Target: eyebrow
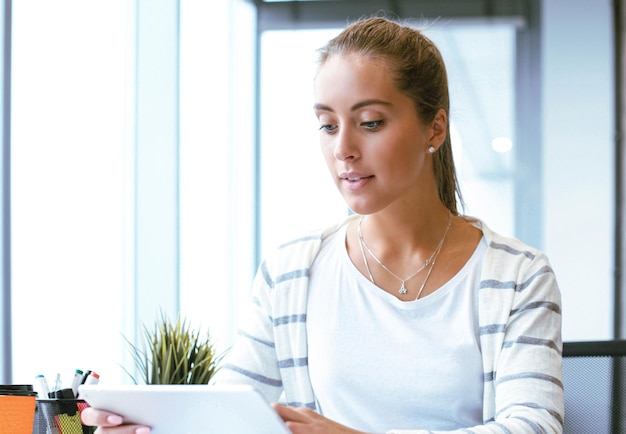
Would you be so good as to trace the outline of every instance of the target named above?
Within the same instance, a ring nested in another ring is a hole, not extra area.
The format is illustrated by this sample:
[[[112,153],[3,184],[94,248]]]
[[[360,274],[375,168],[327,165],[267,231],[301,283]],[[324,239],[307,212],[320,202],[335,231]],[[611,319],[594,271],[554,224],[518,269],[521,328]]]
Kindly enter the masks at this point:
[[[386,101],[377,99],[369,99],[357,103],[352,106],[350,111],[355,111],[364,107],[371,105],[380,105],[391,106],[392,104]],[[323,104],[317,103],[313,105],[315,110],[321,110],[333,112],[335,111],[332,108]]]

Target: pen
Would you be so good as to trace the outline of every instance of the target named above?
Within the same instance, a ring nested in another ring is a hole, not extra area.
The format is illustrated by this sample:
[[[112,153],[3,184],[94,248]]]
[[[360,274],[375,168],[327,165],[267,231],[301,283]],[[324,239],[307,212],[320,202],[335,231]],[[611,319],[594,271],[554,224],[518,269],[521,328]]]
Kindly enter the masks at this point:
[[[81,384],[89,385],[93,385],[98,384],[100,375],[95,372],[91,371],[86,371],[87,373],[83,376],[83,380]],[[76,398],[81,399],[80,393],[79,392]]]
[[[91,371],[88,376],[84,384],[88,385],[91,384],[93,385],[98,383],[99,381],[99,374],[98,374],[95,372]]]
[[[55,379],[55,383],[53,391],[54,392],[61,390],[62,388],[61,376],[58,372]]]
[[[86,370],[83,374],[81,379],[80,384],[84,384],[88,377],[91,372],[90,370]]]

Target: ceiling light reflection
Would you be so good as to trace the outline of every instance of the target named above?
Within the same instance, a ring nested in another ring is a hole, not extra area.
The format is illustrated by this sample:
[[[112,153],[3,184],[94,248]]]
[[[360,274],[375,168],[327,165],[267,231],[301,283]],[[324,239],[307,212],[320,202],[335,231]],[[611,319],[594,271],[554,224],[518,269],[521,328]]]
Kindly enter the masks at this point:
[[[513,144],[511,139],[507,137],[497,137],[493,139],[491,144],[494,151],[500,153],[507,153],[511,151],[513,147]]]

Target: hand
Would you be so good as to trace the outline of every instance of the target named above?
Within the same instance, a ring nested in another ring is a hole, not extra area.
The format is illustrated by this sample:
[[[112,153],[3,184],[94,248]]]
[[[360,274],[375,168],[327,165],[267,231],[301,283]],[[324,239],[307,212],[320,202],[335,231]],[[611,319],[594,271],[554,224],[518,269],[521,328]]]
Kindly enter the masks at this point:
[[[290,431],[294,434],[365,434],[342,425],[330,420],[307,408],[293,408],[284,406],[277,404],[272,404],[272,406],[286,424]]]
[[[150,428],[136,425],[122,425],[124,419],[120,416],[109,412],[88,407],[81,412],[81,419],[83,424],[89,426],[96,426],[100,427],[96,430],[96,434],[150,434]]]

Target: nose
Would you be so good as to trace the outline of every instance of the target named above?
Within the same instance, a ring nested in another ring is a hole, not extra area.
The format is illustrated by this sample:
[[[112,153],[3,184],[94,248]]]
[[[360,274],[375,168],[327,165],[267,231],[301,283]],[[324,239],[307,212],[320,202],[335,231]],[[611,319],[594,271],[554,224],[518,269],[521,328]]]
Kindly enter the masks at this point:
[[[358,158],[359,154],[358,138],[356,134],[348,128],[344,127],[339,130],[335,136],[334,151],[334,155],[337,160],[341,161]]]

